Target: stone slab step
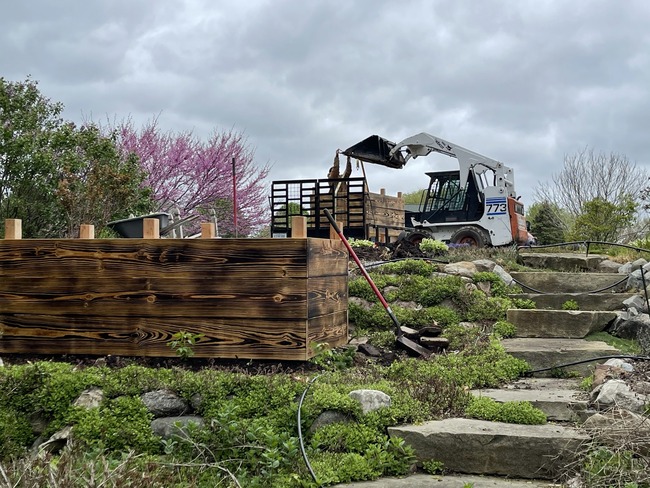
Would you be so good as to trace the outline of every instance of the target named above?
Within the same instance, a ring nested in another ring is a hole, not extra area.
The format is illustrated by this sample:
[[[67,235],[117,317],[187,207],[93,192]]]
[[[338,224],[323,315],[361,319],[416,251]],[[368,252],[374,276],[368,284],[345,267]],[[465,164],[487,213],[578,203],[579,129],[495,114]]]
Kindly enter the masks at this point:
[[[474,488],[545,488],[558,487],[558,485],[542,480],[525,480],[509,479],[498,477],[470,475],[447,475],[443,476],[424,474],[417,474],[402,478],[383,478],[376,480],[334,485],[333,488],[449,488],[465,488],[470,485]]]
[[[546,293],[595,293],[607,289],[608,292],[625,292],[627,281],[627,276],[616,273],[577,273],[555,272],[512,272],[511,275],[517,283],[523,286],[525,292]],[[530,286],[530,290],[525,288]]]
[[[547,269],[570,272],[597,271],[601,262],[606,260],[608,256],[593,254],[589,255],[573,253],[553,253],[531,252],[519,251],[519,258],[523,265],[534,268]]]
[[[527,361],[532,370],[555,367],[560,365],[605,356],[617,355],[622,354],[619,350],[601,341],[589,341],[582,339],[517,338],[503,339],[501,342],[507,352],[515,357]],[[568,372],[575,372],[584,376],[592,374],[596,364],[606,360],[601,360],[568,367],[562,370]],[[550,372],[542,375],[550,376]]]
[[[589,294],[579,293],[553,293],[547,294],[529,293],[513,294],[508,296],[515,298],[531,300],[536,304],[537,309],[548,309],[561,310],[564,303],[570,300],[574,301],[578,304],[579,310],[595,310],[616,311],[624,309],[623,302],[636,294],[634,293],[606,293]]]
[[[508,309],[507,314],[507,320],[516,326],[516,337],[539,338],[583,338],[591,333],[603,331],[612,322],[617,318],[617,313],[612,311],[555,310],[523,309]]]
[[[588,402],[588,394],[579,388],[579,380],[571,379],[539,378],[525,378],[498,389],[479,389],[471,392],[474,396],[491,398],[497,402],[522,401],[528,401],[535,407],[543,411],[549,421],[564,422],[575,422],[585,419]]]
[[[433,421],[418,425],[411,425],[389,428],[389,435],[401,437],[415,450],[418,461],[433,460],[442,462],[445,468],[457,473],[495,475],[519,478],[546,479],[555,479],[561,474],[562,468],[574,460],[575,453],[582,442],[588,441],[588,437],[575,429],[554,424],[536,425],[522,425],[493,422],[472,419],[452,418],[439,421]]]

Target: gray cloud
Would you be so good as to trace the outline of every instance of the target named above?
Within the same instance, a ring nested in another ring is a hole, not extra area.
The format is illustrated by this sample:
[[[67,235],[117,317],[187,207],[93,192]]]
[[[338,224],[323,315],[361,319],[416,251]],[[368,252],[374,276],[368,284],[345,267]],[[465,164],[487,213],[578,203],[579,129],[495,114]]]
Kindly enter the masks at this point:
[[[65,104],[68,119],[130,118],[139,123],[158,115],[161,127],[171,130],[193,130],[205,137],[215,130],[244,130],[261,164],[273,163],[272,179],[325,177],[336,148],[344,148],[375,132],[395,141],[424,130],[514,166],[519,190],[529,202],[535,186],[561,169],[564,156],[589,146],[600,152],[618,151],[650,170],[650,146],[644,132],[650,121],[650,30],[650,4],[644,1],[480,1],[426,0],[337,2],[332,0],[220,1],[52,1],[12,2],[0,18],[0,75],[17,81],[31,73],[47,96]],[[399,171],[367,167],[371,189],[387,188],[389,192],[413,191],[426,185],[423,172],[454,163],[443,158],[424,158]]]

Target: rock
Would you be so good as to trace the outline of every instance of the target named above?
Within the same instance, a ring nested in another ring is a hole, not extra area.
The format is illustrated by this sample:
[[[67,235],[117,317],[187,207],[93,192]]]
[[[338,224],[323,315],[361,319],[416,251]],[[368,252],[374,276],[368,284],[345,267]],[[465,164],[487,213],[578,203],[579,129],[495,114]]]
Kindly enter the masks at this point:
[[[100,406],[104,398],[104,394],[102,389],[96,388],[91,388],[83,391],[73,404],[75,406],[82,407],[88,409],[96,408]]]
[[[188,404],[182,399],[177,396],[174,392],[167,390],[157,390],[143,393],[140,397],[148,410],[156,417],[164,417],[181,416],[189,410]]]
[[[330,410],[326,410],[321,413],[314,421],[310,427],[308,431],[309,434],[312,434],[319,429],[325,426],[337,423],[350,423],[353,421],[350,416],[341,412]]]
[[[425,336],[428,337],[436,337],[438,336],[442,333],[442,329],[437,323],[430,326],[426,326],[421,328],[419,331],[419,335],[423,337]]]
[[[625,263],[619,267],[617,273],[625,275],[629,275],[633,270],[633,268],[632,263]]]
[[[383,392],[376,390],[360,389],[349,392],[349,396],[361,403],[362,411],[364,414],[383,408],[390,407],[391,403],[391,399],[390,396]]]
[[[449,344],[449,339],[441,337],[420,337],[420,344],[435,352],[439,352],[443,350],[448,348]]]
[[[648,261],[643,258],[639,258],[631,263],[632,269],[633,271],[644,267],[648,264]]]
[[[471,262],[476,266],[476,267],[479,272],[492,272],[496,264],[495,262],[487,259],[478,259]]]
[[[598,271],[600,272],[613,273],[618,273],[621,267],[621,264],[607,259],[605,260],[600,262],[598,266]]]
[[[155,418],[151,423],[151,428],[154,434],[159,436],[166,440],[168,439],[177,438],[185,439],[189,438],[189,425],[192,424],[199,428],[203,428],[205,424],[204,418],[197,416],[175,416],[171,417]]]
[[[645,298],[644,298],[637,294],[638,295],[634,295],[623,301],[623,305],[626,310],[631,309],[629,308],[634,308],[639,311],[646,312],[647,314],[647,306]]]
[[[371,344],[367,343],[363,343],[365,344],[360,344],[357,349],[360,352],[367,356],[374,357],[381,357],[382,354],[380,350],[376,347]]]
[[[604,365],[610,366],[629,372],[634,372],[634,366],[622,359],[618,358],[613,358],[606,361]]]
[[[643,412],[647,398],[643,395],[633,392],[629,386],[622,380],[615,379],[608,381],[602,385],[595,402],[600,410],[605,410],[609,408],[616,407],[623,408],[635,412]]]
[[[393,302],[393,306],[398,306],[406,309],[413,310],[418,310],[423,309],[421,305],[413,301],[406,301],[396,300]]]
[[[196,393],[191,396],[190,401],[190,405],[193,411],[199,411],[202,405],[203,401],[203,395],[200,393]]]
[[[373,307],[372,303],[366,300],[359,297],[354,297],[352,296],[348,298],[348,303],[357,305],[363,309],[365,310],[369,310]]]
[[[632,310],[631,313],[618,313],[618,317],[614,321],[609,332],[613,335],[625,339],[633,339],[641,342],[639,337],[644,331],[650,331],[650,316],[647,314],[635,314]]]
[[[600,391],[600,389],[596,390],[595,389],[611,379],[619,379],[624,372],[621,368],[618,368],[610,365],[600,364],[596,364],[594,373],[594,377],[592,385],[593,390],[592,391],[593,398],[595,399]]]
[[[400,326],[400,328],[403,334],[408,338],[414,339],[418,338],[420,334],[419,331],[409,327],[405,326]]]
[[[434,459],[443,463],[446,469],[455,472],[538,479],[556,478],[564,467],[572,462],[581,443],[587,440],[587,436],[576,430],[552,424],[540,425],[527,425],[509,424],[470,419],[451,418],[439,421],[432,421],[417,425],[407,425],[388,428],[389,436],[402,438],[413,448],[419,461]]]
[[[55,433],[46,441],[38,446],[38,450],[39,454],[44,453],[56,453],[63,449],[72,435],[73,426],[67,426]]]
[[[515,284],[513,277],[500,266],[496,265],[493,270],[493,274],[494,272],[507,286],[511,286]]]
[[[458,275],[462,277],[471,278],[478,272],[477,267],[474,263],[465,261],[450,263],[445,265],[443,269],[445,273],[453,275]]]
[[[638,269],[633,271],[628,275],[628,279],[626,285],[627,289],[634,290],[644,290],[643,282],[642,271]],[[646,281],[648,278],[648,276],[645,276]]]

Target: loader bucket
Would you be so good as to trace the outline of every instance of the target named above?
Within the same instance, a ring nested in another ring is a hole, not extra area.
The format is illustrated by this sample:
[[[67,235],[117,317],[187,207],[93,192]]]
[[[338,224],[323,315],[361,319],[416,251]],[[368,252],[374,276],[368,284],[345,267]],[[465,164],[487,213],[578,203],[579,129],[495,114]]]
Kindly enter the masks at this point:
[[[403,167],[405,163],[403,155],[397,151],[391,158],[390,151],[395,147],[395,143],[376,135],[373,135],[341,152],[345,155],[362,161],[399,169]]]

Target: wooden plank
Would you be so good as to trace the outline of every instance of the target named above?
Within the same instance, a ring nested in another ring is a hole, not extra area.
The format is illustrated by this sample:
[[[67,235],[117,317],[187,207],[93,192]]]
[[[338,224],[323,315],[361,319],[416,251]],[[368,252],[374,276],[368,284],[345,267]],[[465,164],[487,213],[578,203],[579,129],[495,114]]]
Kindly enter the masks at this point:
[[[324,277],[310,278],[307,285],[308,293],[308,302],[307,300],[308,313],[307,317],[311,318],[335,312],[344,311],[348,309],[348,283],[347,276],[342,276],[336,280],[332,277]]]
[[[110,276],[122,279],[137,276],[161,277],[178,276],[189,278],[207,273],[218,273],[225,275],[237,273],[242,276],[307,277],[307,240],[298,239],[136,239],[62,240],[31,240],[0,241],[0,278],[7,276],[38,277],[50,275],[68,279],[70,270],[74,269],[77,276]]]
[[[307,295],[305,290],[291,294],[270,293],[262,287],[256,295],[241,295],[234,293],[226,295],[185,295],[177,293],[145,292],[130,292],[111,294],[91,294],[60,296],[49,298],[32,297],[18,294],[4,294],[0,296],[0,312],[12,314],[30,313],[56,315],[76,315],[83,316],[90,315],[124,317],[185,317],[189,318],[205,316],[258,318],[268,316],[280,318],[306,318],[307,310]]]
[[[206,239],[211,238],[215,238],[216,236],[216,226],[214,222],[202,222],[201,225],[201,236],[199,237]]]
[[[347,280],[343,277],[337,281],[329,277],[318,277],[302,282],[302,287],[295,289],[273,290],[262,284],[253,295],[250,289],[239,291],[233,283],[233,289],[220,293],[214,294],[203,291],[199,294],[187,294],[174,290],[167,292],[152,290],[107,293],[89,292],[67,295],[59,293],[55,294],[38,294],[0,293],[0,312],[4,314],[19,314],[30,313],[56,315],[109,315],[117,317],[154,317],[158,316],[175,317],[197,317],[206,316],[259,318],[269,316],[280,318],[307,318],[347,308]],[[168,287],[173,288],[171,281]]]
[[[0,344],[0,353],[112,355],[173,357],[178,355],[167,346],[173,334],[180,331],[206,335],[194,347],[195,357],[243,358],[285,360],[306,360],[306,321],[301,319],[289,321],[268,319],[263,320],[199,318],[190,322],[182,319],[147,319],[134,317],[127,322],[113,317],[90,317],[30,315],[11,316],[3,315],[0,319],[0,331],[4,334]]]
[[[145,295],[149,293],[176,294],[180,296],[211,295],[227,295],[231,293],[242,294],[260,291],[261,285],[268,293],[287,294],[294,294],[299,291],[306,293],[307,280],[303,278],[284,278],[270,277],[264,278],[248,276],[238,277],[221,276],[216,274],[200,276],[194,278],[176,277],[129,278],[121,280],[94,276],[90,277],[86,276],[80,277],[72,275],[67,281],[56,277],[44,276],[40,279],[20,277],[6,277],[0,280],[0,295],[16,295],[50,299],[75,295],[88,295],[88,299],[98,298],[103,295],[110,295],[124,293],[133,293]]]
[[[95,232],[94,225],[88,224],[82,224],[80,225],[79,234],[79,238],[82,239],[94,239],[95,237]]]
[[[348,268],[349,256],[345,245],[338,239],[308,239],[308,277],[348,275]]]
[[[18,240],[22,239],[22,219],[5,219],[5,231],[4,238],[8,240]]]
[[[345,346],[348,342],[348,311],[342,311],[309,319],[307,329],[307,353],[309,358],[315,356],[314,343],[327,343],[333,347]]]

